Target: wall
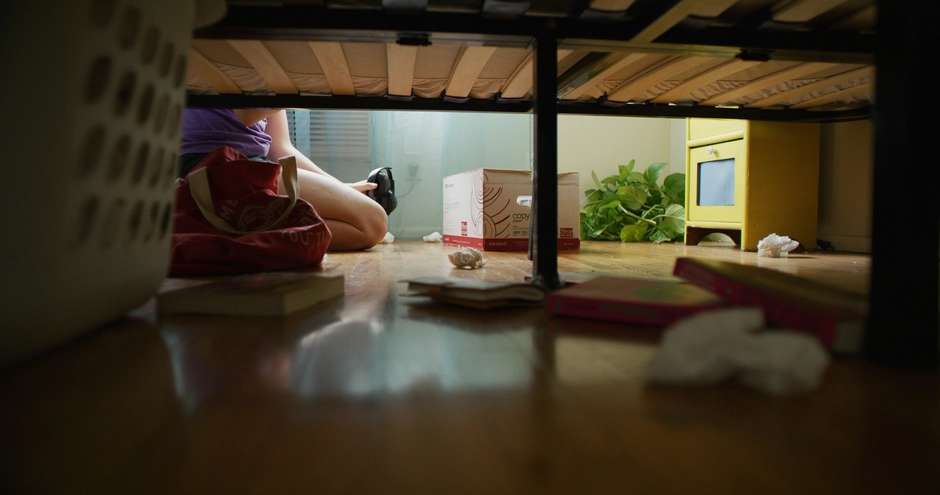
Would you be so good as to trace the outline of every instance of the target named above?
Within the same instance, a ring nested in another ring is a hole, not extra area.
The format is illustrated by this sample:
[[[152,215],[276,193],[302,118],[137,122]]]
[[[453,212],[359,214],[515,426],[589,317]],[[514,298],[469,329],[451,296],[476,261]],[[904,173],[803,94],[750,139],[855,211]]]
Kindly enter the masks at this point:
[[[442,112],[375,112],[376,166],[392,166],[399,198],[399,207],[390,217],[390,232],[398,238],[407,239],[420,238],[434,231],[440,231],[442,223],[442,180],[445,176],[480,168],[494,168],[532,170],[532,116],[527,114],[506,114]],[[594,187],[591,177],[592,169],[601,178],[617,172],[617,165],[636,159],[635,171],[641,171],[654,162],[669,162],[665,173],[684,171],[684,151],[679,159],[673,156],[670,134],[674,121],[669,119],[601,117],[561,115],[558,121],[558,172],[579,172],[582,192]],[[409,163],[420,162],[418,173],[412,178]]]
[[[819,211],[818,218],[818,238],[832,243],[835,249],[842,251],[871,253],[871,231],[873,180],[874,126],[871,120],[852,122],[822,125],[821,136]]]
[[[484,167],[531,170],[532,150],[532,116],[527,114],[507,114],[440,112],[376,112],[373,119],[374,167],[392,166],[400,204],[389,220],[390,231],[401,239],[417,239],[442,228],[442,180],[444,176]],[[635,170],[642,171],[651,163],[668,162],[663,174],[685,172],[685,119],[559,115],[558,166],[560,172],[579,171],[582,192],[595,187],[591,178],[592,169],[601,178],[617,172],[617,165],[636,159]],[[819,238],[832,243],[839,251],[870,252],[873,145],[873,125],[871,120],[822,125],[820,165]],[[345,166],[333,171],[341,180],[352,182],[365,177],[366,168]]]
[[[592,169],[600,179],[618,172],[618,165],[627,165],[631,159],[636,160],[634,170],[642,172],[652,163],[664,162],[668,164],[661,177],[674,172],[684,172],[684,151],[679,162],[673,155],[671,145],[671,128],[674,119],[656,118],[635,118],[571,115],[559,115],[558,124],[558,172],[578,171],[580,175],[581,192],[595,188],[591,175]]]

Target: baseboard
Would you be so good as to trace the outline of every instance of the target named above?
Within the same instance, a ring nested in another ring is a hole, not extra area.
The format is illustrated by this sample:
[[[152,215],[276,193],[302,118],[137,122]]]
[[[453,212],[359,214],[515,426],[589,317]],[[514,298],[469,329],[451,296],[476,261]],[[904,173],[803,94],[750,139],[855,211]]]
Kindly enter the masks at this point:
[[[392,233],[396,239],[409,240],[417,240],[422,239],[426,236],[434,232],[442,233],[439,227],[435,228],[429,227],[406,227],[398,229],[393,228]]]
[[[829,235],[821,233],[818,236],[819,239],[830,243],[835,251],[849,252],[866,253],[871,253],[871,236],[849,236]]]

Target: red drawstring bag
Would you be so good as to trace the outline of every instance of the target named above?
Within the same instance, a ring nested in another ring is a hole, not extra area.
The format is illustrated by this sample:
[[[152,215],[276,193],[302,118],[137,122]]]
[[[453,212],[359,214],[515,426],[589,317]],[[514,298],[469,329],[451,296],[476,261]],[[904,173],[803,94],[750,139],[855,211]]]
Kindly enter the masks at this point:
[[[207,155],[177,186],[169,276],[215,275],[301,268],[317,265],[322,261],[331,239],[328,227],[309,202],[297,197],[298,189],[296,160],[293,156],[280,159],[280,164],[252,161],[229,147],[221,147]],[[278,196],[278,176],[283,180],[288,196]]]

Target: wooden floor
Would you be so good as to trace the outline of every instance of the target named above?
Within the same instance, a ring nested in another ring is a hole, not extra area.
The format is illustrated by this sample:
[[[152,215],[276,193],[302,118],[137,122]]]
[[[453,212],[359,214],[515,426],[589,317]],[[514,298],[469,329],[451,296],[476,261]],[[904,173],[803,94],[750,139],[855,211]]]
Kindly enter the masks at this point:
[[[111,325],[0,374],[0,493],[199,493],[497,494],[501,493],[648,494],[940,493],[940,379],[937,372],[887,369],[858,358],[835,358],[820,390],[791,398],[768,397],[730,384],[704,388],[646,386],[640,372],[656,350],[659,330],[546,316],[541,308],[482,312],[439,306],[399,296],[402,278],[440,274],[520,282],[532,268],[524,253],[485,253],[487,265],[479,270],[454,270],[445,256],[455,248],[417,242],[395,242],[362,253],[329,254],[321,269],[346,275],[346,296],[286,318],[156,317],[152,301]],[[639,245],[588,242],[581,251],[560,254],[560,272],[598,272],[667,279],[676,256],[709,256],[769,267],[865,293],[871,260],[863,254],[811,253],[769,260],[725,246]],[[194,282],[168,279],[162,291]]]

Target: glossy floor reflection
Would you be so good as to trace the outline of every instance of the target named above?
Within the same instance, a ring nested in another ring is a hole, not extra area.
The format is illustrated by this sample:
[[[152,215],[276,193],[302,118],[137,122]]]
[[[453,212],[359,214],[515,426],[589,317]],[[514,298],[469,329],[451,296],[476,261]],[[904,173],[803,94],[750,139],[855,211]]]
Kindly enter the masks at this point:
[[[532,266],[523,253],[487,253],[486,268],[455,272],[445,257],[453,248],[417,242],[398,242],[366,252],[330,254],[320,270],[345,274],[347,295],[281,319],[192,316],[157,317],[150,302],[121,320],[0,374],[3,493],[428,493],[937,493],[940,483],[940,379],[935,371],[891,370],[854,358],[836,358],[820,391],[796,397],[770,398],[730,385],[697,389],[644,386],[641,369],[656,350],[660,330],[546,316],[541,308],[475,311],[400,296],[404,278],[442,274],[521,282]],[[770,266],[859,292],[867,290],[868,258],[860,255],[811,253],[784,260],[766,260],[730,248],[586,243],[581,252],[563,252],[558,262],[562,272],[600,272],[668,279],[675,256],[704,255]],[[168,279],[163,290],[201,281]]]

